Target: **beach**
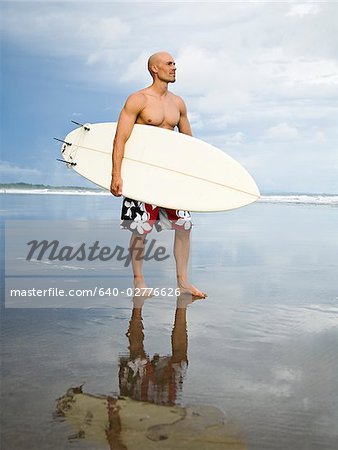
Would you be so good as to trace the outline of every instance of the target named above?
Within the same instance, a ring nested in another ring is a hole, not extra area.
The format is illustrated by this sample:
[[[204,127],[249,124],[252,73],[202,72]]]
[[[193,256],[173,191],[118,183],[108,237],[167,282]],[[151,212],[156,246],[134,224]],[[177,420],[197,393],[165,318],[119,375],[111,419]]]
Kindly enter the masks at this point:
[[[114,260],[97,265],[95,261],[56,261],[42,265],[25,260],[22,245],[34,236],[41,238],[43,229],[49,229],[48,238],[76,246],[77,240],[90,244],[96,240],[106,242],[111,232],[115,239],[128,239],[128,231],[116,231],[119,215],[119,201],[107,195],[64,192],[2,193],[1,219],[2,241],[2,292],[5,299],[2,306],[2,446],[3,450],[36,449],[110,449],[102,437],[85,439],[67,415],[56,414],[56,401],[70,389],[83,385],[83,391],[95,397],[127,395],[122,371],[127,366],[135,371],[124,376],[133,377],[143,371],[134,364],[157,367],[157,376],[161,367],[176,374],[176,381],[164,386],[159,400],[149,387],[144,401],[181,407],[213,406],[223,413],[225,423],[235,429],[242,448],[258,450],[335,450],[338,437],[338,364],[337,347],[338,343],[337,234],[338,213],[337,196],[304,194],[266,195],[260,202],[234,211],[208,214],[194,214],[190,269],[192,281],[209,295],[203,300],[181,302],[169,289],[174,288],[174,263],[171,257],[161,264],[151,260],[146,271],[149,282],[165,290],[142,302],[134,303],[128,289],[131,285],[131,269]],[[26,298],[8,296],[9,287],[52,289],[69,287],[71,283],[78,288],[116,288],[114,295],[64,298],[48,295]],[[158,235],[153,231],[155,242],[170,250],[172,231],[164,231]],[[139,394],[129,386],[130,397],[140,402]]]

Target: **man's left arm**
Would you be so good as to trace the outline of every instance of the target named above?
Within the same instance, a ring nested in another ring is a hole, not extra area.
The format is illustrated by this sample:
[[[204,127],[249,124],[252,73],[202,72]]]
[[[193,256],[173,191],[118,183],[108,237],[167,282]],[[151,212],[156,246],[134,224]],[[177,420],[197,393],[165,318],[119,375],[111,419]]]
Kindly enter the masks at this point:
[[[181,97],[177,97],[177,101],[180,112],[180,119],[177,126],[180,133],[186,134],[192,136],[192,132],[191,128],[187,114],[187,108],[185,104],[185,103]]]

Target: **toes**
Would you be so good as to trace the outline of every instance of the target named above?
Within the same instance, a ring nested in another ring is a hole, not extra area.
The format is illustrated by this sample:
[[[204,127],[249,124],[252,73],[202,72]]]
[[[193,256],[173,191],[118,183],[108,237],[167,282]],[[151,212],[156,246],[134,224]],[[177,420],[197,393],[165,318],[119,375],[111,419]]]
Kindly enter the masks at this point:
[[[203,292],[198,290],[199,289],[193,288],[191,291],[192,295],[202,297],[206,297],[207,295],[207,294]]]

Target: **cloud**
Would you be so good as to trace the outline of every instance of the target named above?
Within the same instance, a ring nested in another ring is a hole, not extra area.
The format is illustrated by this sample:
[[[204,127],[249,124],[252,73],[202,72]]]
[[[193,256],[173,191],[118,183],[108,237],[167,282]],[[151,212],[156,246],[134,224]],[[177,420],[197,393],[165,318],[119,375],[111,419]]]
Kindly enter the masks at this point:
[[[281,123],[277,125],[269,128],[267,131],[265,136],[269,139],[281,141],[279,140],[293,140],[299,137],[298,129],[289,125],[286,123]]]
[[[334,35],[338,18],[338,9],[336,2],[309,2],[305,4],[298,4],[292,5],[285,15],[285,18],[288,22],[290,32],[284,35],[283,44],[290,55],[298,56],[301,55],[309,57],[312,59],[317,58],[322,58],[335,59],[338,52],[338,41]]]
[[[237,132],[228,136],[227,137],[227,144],[232,145],[239,145],[243,143],[245,139],[245,137],[244,133],[239,131],[240,132]]]
[[[210,51],[202,47],[190,46],[180,50],[176,59],[178,70],[177,76],[179,89],[185,96],[189,96],[195,98],[194,102],[196,108],[205,113],[213,113],[224,112],[247,105],[250,100],[250,89],[253,82],[243,75],[243,67],[237,61],[232,59],[224,49],[212,51]]]
[[[316,131],[315,131],[313,139],[315,140],[313,141],[321,144],[324,144],[326,142],[326,138],[324,133],[322,131],[318,130]]]
[[[28,177],[41,175],[40,171],[36,169],[20,167],[9,162],[5,161],[0,161],[0,171],[2,174],[4,178],[8,178],[13,177],[20,178],[28,176]]]
[[[3,6],[7,13],[3,15],[2,26],[7,38],[28,47],[30,52],[51,55],[55,57],[65,57],[70,56],[81,59],[89,65],[95,63],[106,64],[106,52],[114,53],[115,49],[121,49],[121,42],[130,34],[130,27],[124,20],[117,16],[104,13],[107,9],[97,8],[92,5],[87,5],[83,8],[75,4],[66,4],[61,8],[57,3],[48,5],[33,3],[24,4],[19,8],[14,6],[14,10],[10,5]]]
[[[168,2],[105,3],[53,2],[4,2],[2,24],[3,46],[13,65],[24,57],[31,74],[47,77],[43,70],[45,63],[49,64],[52,81],[61,94],[64,84],[71,90],[75,82],[81,85],[81,102],[71,106],[70,116],[74,111],[83,111],[84,116],[89,114],[83,94],[85,90],[108,93],[109,104],[114,104],[114,113],[128,94],[151,83],[146,65],[149,54],[165,48],[172,53],[177,63],[177,82],[170,88],[185,99],[193,130],[196,136],[232,152],[235,157],[252,165],[261,179],[290,186],[293,179],[301,186],[302,180],[296,170],[278,179],[278,168],[274,169],[276,161],[281,167],[290,168],[286,156],[293,140],[297,143],[297,157],[296,166],[305,180],[306,176],[302,173],[302,160],[309,169],[309,151],[322,156],[311,160],[323,174],[326,169],[324,162],[334,150],[338,137],[337,127],[338,75],[338,42],[335,31],[338,18],[338,5],[327,2],[203,2],[177,2],[174,9]],[[327,180],[335,178],[332,171],[332,176],[322,177],[316,185],[328,186]],[[313,182],[309,176],[306,181],[310,187]]]
[[[303,17],[309,15],[315,15],[319,13],[320,9],[320,8],[317,4],[309,3],[299,3],[301,4],[292,5],[289,11],[287,12],[287,16],[291,16]]]
[[[122,83],[127,83],[136,81],[140,83],[146,84],[146,83],[150,84],[151,78],[147,68],[147,62],[150,55],[147,51],[143,50],[132,62],[127,65],[124,71],[120,74],[119,81]]]

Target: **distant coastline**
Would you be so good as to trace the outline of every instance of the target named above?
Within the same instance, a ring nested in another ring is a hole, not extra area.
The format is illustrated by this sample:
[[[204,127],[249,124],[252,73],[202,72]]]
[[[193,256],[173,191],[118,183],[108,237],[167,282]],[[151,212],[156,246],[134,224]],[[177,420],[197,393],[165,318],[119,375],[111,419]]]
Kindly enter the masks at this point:
[[[102,188],[96,187],[70,186],[56,186],[40,184],[33,184],[21,182],[16,183],[0,183],[0,194],[32,194],[41,195],[45,194],[64,195],[112,195],[108,191]],[[262,194],[259,203],[279,203],[304,204],[323,205],[338,206],[338,194],[316,193],[275,192],[272,193],[266,192]]]
[[[0,183],[0,189],[41,189],[46,190],[44,189],[57,190],[76,190],[99,191],[103,191],[104,193],[104,189],[97,187],[98,188],[93,187],[73,186],[63,186],[57,185],[59,186],[40,184],[34,184],[22,182],[17,182],[13,183]]]
[[[109,195],[108,191],[98,187],[68,186],[57,186],[41,184],[33,184],[22,182],[15,183],[0,183],[0,193],[5,194],[58,194],[71,195],[69,194],[78,195]]]

